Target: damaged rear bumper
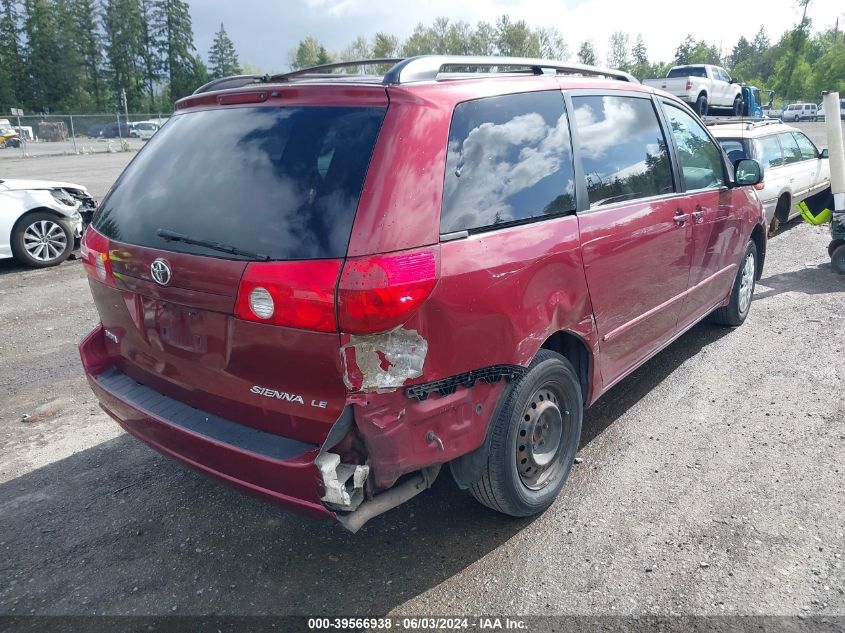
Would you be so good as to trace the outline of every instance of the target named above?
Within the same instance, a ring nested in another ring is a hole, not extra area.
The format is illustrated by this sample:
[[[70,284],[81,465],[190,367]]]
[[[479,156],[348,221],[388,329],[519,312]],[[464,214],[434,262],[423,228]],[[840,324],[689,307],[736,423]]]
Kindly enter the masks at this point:
[[[103,328],[99,326],[80,343],[80,352],[88,381],[103,409],[127,431],[153,448],[215,478],[286,509],[317,518],[333,519],[337,516],[320,501],[324,493],[320,471],[315,462],[320,452],[319,446],[257,430],[194,408],[141,385],[109,363],[103,344]]]

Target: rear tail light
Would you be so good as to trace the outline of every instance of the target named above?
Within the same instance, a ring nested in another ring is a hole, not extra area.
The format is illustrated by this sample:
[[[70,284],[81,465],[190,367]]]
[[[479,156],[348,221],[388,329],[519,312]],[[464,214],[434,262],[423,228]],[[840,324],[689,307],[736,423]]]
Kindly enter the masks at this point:
[[[687,79],[685,87],[686,90],[688,91],[692,89],[692,81],[689,79]]]
[[[341,331],[352,334],[363,334],[385,331],[404,323],[430,295],[436,283],[438,274],[438,252],[433,248],[387,255],[359,257],[347,260],[342,273],[338,289],[338,322]]]
[[[235,316],[245,320],[318,331],[333,332],[337,330],[336,324],[334,294],[343,260],[315,260],[311,261],[252,263],[248,264],[241,280],[235,307]]]
[[[80,252],[83,264],[88,275],[92,278],[108,285],[116,286],[116,280],[112,269],[109,251],[109,239],[96,231],[92,227],[88,227],[83,236],[80,248]]]

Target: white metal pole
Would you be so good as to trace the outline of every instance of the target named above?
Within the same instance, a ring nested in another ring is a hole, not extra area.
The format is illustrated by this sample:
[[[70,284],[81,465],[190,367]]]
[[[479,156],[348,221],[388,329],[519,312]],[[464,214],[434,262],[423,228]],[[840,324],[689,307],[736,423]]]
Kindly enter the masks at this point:
[[[843,153],[843,145],[842,128],[840,116],[839,92],[830,92],[823,96],[823,104],[825,112],[826,128],[828,138],[829,156],[829,164],[831,180],[831,188],[834,199],[834,213],[845,213],[845,153]]]
[[[79,153],[77,147],[74,128],[73,115],[70,115],[70,126],[74,149],[74,153],[77,154]]]

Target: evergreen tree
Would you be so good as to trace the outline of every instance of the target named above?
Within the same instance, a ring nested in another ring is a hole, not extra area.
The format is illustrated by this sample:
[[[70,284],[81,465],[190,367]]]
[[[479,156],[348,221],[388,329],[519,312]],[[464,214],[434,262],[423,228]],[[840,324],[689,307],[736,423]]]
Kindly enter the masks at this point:
[[[20,90],[25,72],[19,36],[19,28],[20,18],[17,4],[17,0],[1,0],[0,5],[0,46],[0,107],[4,113],[9,111],[9,108],[22,106],[23,95]]]
[[[582,64],[594,66],[597,64],[597,55],[593,43],[589,39],[582,42],[577,54],[578,60]]]
[[[138,0],[104,0],[103,5],[102,23],[104,36],[104,46],[106,59],[105,72],[111,91],[110,97],[106,103],[107,108],[112,110],[121,109],[122,90],[126,92],[128,109],[137,111],[141,107],[144,93],[144,74],[140,63],[143,53],[143,18]]]
[[[634,76],[641,81],[651,74],[652,68],[649,62],[647,51],[642,35],[638,35],[632,50],[632,64],[631,71]]]
[[[153,33],[158,38],[161,56],[169,83],[170,99],[174,101],[191,93],[198,86],[201,79],[197,74],[201,70],[196,61],[191,18],[188,5],[184,0],[153,0],[154,4],[152,12],[154,22]]]
[[[145,83],[145,89],[148,99],[149,110],[157,110],[156,95],[156,86],[162,79],[162,68],[163,64],[161,56],[162,45],[155,28],[155,6],[153,0],[140,0],[139,7],[142,20],[140,37],[141,43],[140,61]]]
[[[222,22],[220,28],[216,34],[208,55],[209,63],[209,74],[212,79],[241,74],[241,70],[234,44],[226,32]]]
[[[95,0],[71,0],[70,5],[70,21],[71,43],[76,46],[81,57],[81,64],[83,68],[80,79],[84,89],[93,99],[93,109],[101,113],[105,109],[104,88],[102,78],[103,56],[102,49],[103,43],[98,27],[98,10]]]
[[[40,112],[51,111],[64,95],[62,89],[64,82],[62,75],[62,59],[59,44],[59,36],[56,12],[48,0],[24,0],[24,32],[26,37],[25,56],[25,81],[20,88],[25,89],[26,99],[32,108]]]

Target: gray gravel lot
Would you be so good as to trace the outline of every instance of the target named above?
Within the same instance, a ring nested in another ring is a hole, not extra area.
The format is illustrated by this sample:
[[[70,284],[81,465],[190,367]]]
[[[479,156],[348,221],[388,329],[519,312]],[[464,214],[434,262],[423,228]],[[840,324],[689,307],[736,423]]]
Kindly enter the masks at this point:
[[[563,494],[548,512],[531,520],[511,520],[484,509],[442,476],[433,490],[371,522],[355,537],[334,526],[285,514],[179,466],[123,433],[97,406],[82,374],[75,345],[98,321],[78,260],[44,271],[27,271],[8,261],[0,262],[0,517],[0,614],[385,614],[845,614],[845,278],[832,272],[826,250],[828,229],[793,223],[770,241],[766,267],[747,323],[736,331],[700,324],[608,393],[586,415],[580,458]],[[2,176],[52,177],[80,181],[101,197],[131,155],[117,154],[1,161]]]

